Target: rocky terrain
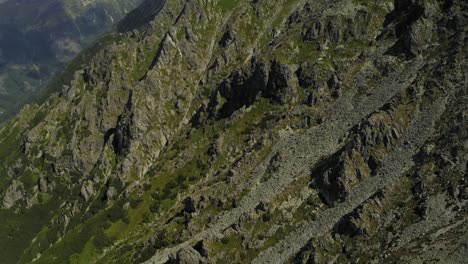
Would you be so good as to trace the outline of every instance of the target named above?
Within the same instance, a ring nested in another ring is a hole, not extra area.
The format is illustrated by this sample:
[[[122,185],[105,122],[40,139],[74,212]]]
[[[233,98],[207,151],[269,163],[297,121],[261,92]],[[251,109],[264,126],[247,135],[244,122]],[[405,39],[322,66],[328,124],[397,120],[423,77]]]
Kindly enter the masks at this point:
[[[24,103],[37,96],[51,79],[56,74],[83,49],[95,41],[97,37],[108,30],[141,2],[141,0],[45,0],[38,1],[34,0],[2,0],[0,4],[0,121],[5,120],[18,111]],[[80,57],[74,63],[80,63]]]
[[[0,220],[0,257],[7,263],[464,263],[468,257],[467,170],[468,150],[467,94],[468,72],[468,3],[463,0],[333,0],[181,0],[149,1],[133,11],[95,48],[87,51],[85,63],[71,66],[59,80],[49,85],[52,94],[43,104],[27,106],[0,130]]]

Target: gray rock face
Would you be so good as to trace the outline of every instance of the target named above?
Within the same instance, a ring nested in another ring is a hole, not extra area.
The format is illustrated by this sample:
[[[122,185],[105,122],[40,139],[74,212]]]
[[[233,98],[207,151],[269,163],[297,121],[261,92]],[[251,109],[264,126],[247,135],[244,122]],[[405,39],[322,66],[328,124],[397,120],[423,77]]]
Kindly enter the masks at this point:
[[[38,185],[39,191],[43,193],[47,193],[48,192],[50,188],[50,184],[46,178],[44,177],[40,177],[39,180]]]
[[[387,53],[395,56],[402,55],[409,58],[419,55],[424,48],[430,44],[431,33],[434,29],[434,26],[431,20],[426,18],[432,15],[431,13],[434,8],[431,4],[423,1],[396,1],[393,13],[388,16],[386,23],[388,24],[392,23],[396,24],[395,31],[394,33],[399,40],[389,49]]]
[[[253,104],[257,98],[262,97],[271,99],[273,103],[284,104],[292,101],[296,92],[292,81],[293,75],[292,71],[289,66],[276,61],[268,63],[261,63],[253,60],[251,68],[249,72],[236,72],[221,84],[218,91],[220,95],[227,101],[220,107],[216,94],[214,94],[209,111],[211,111],[211,116],[216,115],[220,118],[227,117],[237,110],[243,107],[247,107]]]
[[[117,126],[114,131],[114,139],[113,144],[114,150],[118,155],[125,156],[129,154],[131,146],[132,139],[133,137],[132,130],[134,127],[132,119],[132,114],[124,113],[119,119]]]
[[[376,112],[370,116],[368,120],[359,127],[360,133],[341,150],[322,165],[312,172],[313,184],[319,189],[322,196],[327,203],[331,204],[346,197],[350,189],[354,185],[358,182],[370,176],[375,175],[375,171],[382,163],[387,151],[392,150],[395,145],[399,142],[401,135],[405,133],[406,125],[402,120],[395,119],[391,120],[395,115],[395,110],[389,103],[387,112]],[[380,145],[385,147],[385,153],[379,150]]]
[[[93,182],[89,181],[86,181],[82,186],[80,192],[81,196],[87,201],[95,194],[95,191],[93,186]]]
[[[244,106],[247,107],[254,103],[256,98],[266,89],[268,82],[268,65],[262,64],[254,64],[252,72],[248,73],[238,72],[234,73],[230,78],[222,83],[219,89],[220,95],[225,98],[227,102],[223,105],[219,111],[219,117],[225,117],[230,116],[233,112]]]
[[[9,187],[5,192],[3,196],[2,207],[8,209],[12,207],[16,204],[16,202],[23,198],[23,186],[21,182],[19,181],[14,180]]]
[[[267,97],[271,97],[273,101],[283,104],[290,102],[294,94],[294,86],[291,80],[293,76],[292,72],[288,66],[280,63],[275,60],[271,65],[268,83],[265,89],[262,94]]]
[[[168,262],[165,263],[169,264],[199,264],[206,263],[201,256],[199,252],[194,249],[190,247],[189,248],[185,248],[180,250],[175,256],[171,256]]]
[[[220,46],[225,47],[226,47],[231,44],[231,43],[235,41],[236,37],[236,34],[232,29],[228,28],[224,34],[220,42]]]

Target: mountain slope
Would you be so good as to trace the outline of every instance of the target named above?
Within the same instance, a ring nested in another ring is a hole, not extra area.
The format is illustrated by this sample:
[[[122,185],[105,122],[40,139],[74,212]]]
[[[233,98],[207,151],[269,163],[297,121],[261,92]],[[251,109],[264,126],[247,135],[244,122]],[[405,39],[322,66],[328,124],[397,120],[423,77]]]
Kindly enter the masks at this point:
[[[9,263],[142,263],[255,263],[392,262],[415,263],[447,261],[461,264],[466,257],[467,231],[467,101],[468,5],[463,1],[315,1],[293,0],[267,1],[234,1],[174,0],[165,2],[146,1],[119,25],[120,33],[111,34],[72,80],[43,104],[26,107],[0,131],[0,217],[8,223],[0,227],[0,256]]]
[[[82,49],[90,44],[100,35],[108,30],[138,4],[140,0],[125,1],[95,0],[89,1],[67,0],[50,0],[40,1],[24,0],[20,1],[14,0],[0,2],[0,119],[4,119],[18,111],[23,104],[50,80],[52,76],[60,71],[61,67],[75,57]]]

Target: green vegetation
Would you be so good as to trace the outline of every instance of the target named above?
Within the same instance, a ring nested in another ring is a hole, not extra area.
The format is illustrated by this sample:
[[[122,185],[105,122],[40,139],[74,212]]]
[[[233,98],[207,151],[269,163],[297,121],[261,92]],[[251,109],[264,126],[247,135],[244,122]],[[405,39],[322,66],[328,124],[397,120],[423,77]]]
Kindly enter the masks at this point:
[[[15,213],[13,209],[0,209],[0,219],[2,219],[3,223],[0,227],[0,237],[2,238],[0,241],[0,257],[4,263],[15,263],[20,259],[37,250],[41,251],[47,248],[53,241],[48,239],[45,235],[46,232],[40,232],[48,223],[60,201],[58,201],[53,199],[41,205],[36,205],[29,209],[21,209],[19,213]],[[33,248],[26,249],[27,245],[24,241],[30,241],[35,237],[41,238],[41,244],[37,243],[37,248],[31,249]],[[38,233],[43,235],[37,235]]]
[[[217,2],[218,6],[223,10],[221,11],[227,11],[233,9],[238,3],[242,1],[243,0],[220,0]]]

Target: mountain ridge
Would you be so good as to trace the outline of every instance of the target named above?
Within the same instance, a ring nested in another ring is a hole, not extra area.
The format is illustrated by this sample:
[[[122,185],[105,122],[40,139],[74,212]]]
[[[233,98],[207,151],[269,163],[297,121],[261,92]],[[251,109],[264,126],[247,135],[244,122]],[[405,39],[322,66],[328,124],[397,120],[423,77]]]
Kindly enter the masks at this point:
[[[98,36],[108,30],[140,1],[112,1],[102,0],[90,1],[66,0],[62,1],[49,0],[40,2],[35,1],[6,1],[0,4],[0,105],[5,115],[0,115],[0,119],[4,120],[16,113],[23,104],[27,103],[29,98],[34,98],[52,77],[60,73],[60,69],[71,60],[83,49],[91,45]]]
[[[111,34],[108,41],[74,74],[74,78],[43,104],[29,106],[0,130],[0,217],[9,221],[0,231],[0,255],[12,263],[98,263],[251,263],[396,262],[422,263],[446,260],[461,264],[466,254],[466,203],[468,191],[466,183],[466,105],[468,5],[462,1],[241,1],[174,0],[151,5],[155,9],[142,8],[150,19],[132,20],[141,11],[135,11],[125,20],[122,32]],[[35,224],[27,222],[32,215],[38,217]]]

